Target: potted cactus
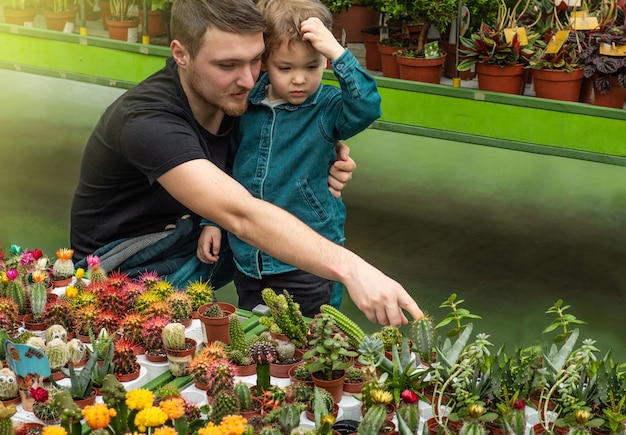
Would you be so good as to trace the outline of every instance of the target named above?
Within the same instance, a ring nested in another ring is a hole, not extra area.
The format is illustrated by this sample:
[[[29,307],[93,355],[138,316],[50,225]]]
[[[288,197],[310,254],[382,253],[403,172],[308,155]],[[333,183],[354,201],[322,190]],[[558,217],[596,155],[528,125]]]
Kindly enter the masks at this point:
[[[145,348],[145,355],[148,360],[152,362],[164,362],[168,360],[164,350],[163,345],[162,333],[164,328],[169,322],[169,320],[163,317],[155,317],[146,321],[142,330],[142,337]]]
[[[275,345],[277,357],[274,361],[270,363],[270,375],[277,378],[288,378],[289,376],[288,372],[290,368],[298,364],[302,361],[301,355],[302,355],[301,351],[297,352],[295,344],[289,341],[279,340],[275,340]]]
[[[83,407],[95,403],[96,394],[92,386],[92,373],[97,365],[98,356],[96,352],[93,352],[87,362],[78,373],[71,364],[68,368],[62,367],[60,369],[66,377],[70,379],[70,387],[61,386],[53,379],[51,379],[51,383],[56,387],[68,391],[71,397],[79,407]]]
[[[185,337],[185,328],[182,324],[174,322],[166,325],[163,329],[162,335],[163,347],[166,353],[170,372],[177,377],[189,375],[189,365],[196,350],[197,343],[194,339]]]
[[[280,295],[276,293],[271,288],[267,288],[261,291],[263,300],[269,309],[270,315],[261,318],[260,323],[267,327],[271,333],[278,334],[282,334],[298,348],[303,348],[306,343],[306,337],[308,329],[306,323],[298,305],[286,289]]]
[[[256,374],[256,367],[250,355],[250,346],[253,338],[248,339],[245,335],[245,331],[239,317],[235,312],[229,316],[229,333],[230,345],[226,345],[227,349],[226,349],[229,359],[236,365],[236,369],[238,376],[248,376]]]
[[[272,342],[265,340],[258,340],[250,346],[250,355],[252,359],[256,364],[256,372],[257,376],[256,383],[256,393],[258,397],[270,388],[270,363],[276,359],[276,350]]]
[[[201,322],[202,327],[203,339],[205,343],[210,343],[215,341],[219,341],[225,344],[230,344],[229,329],[229,315],[236,312],[236,307],[231,304],[223,302],[212,302],[198,307],[198,316]]]
[[[134,352],[134,342],[125,339],[114,342],[113,361],[114,366],[113,373],[119,382],[128,382],[137,379],[140,374],[140,366],[137,361],[137,357]]]
[[[135,344],[135,352],[138,354],[142,354],[145,352],[145,348],[142,335],[143,326],[147,320],[146,317],[138,313],[130,312],[121,320],[120,324],[123,337]]]
[[[239,412],[243,417],[249,418],[255,415],[260,415],[262,407],[261,403],[259,399],[253,396],[248,385],[240,381],[234,385],[234,391],[238,398],[239,404]]]
[[[51,371],[51,377],[58,379],[62,379],[63,373],[59,370],[69,362],[69,350],[66,342],[59,338],[56,338],[46,342],[45,352],[49,362]]]
[[[187,327],[191,325],[192,318],[193,304],[190,296],[182,292],[174,292],[166,298],[165,302],[167,303],[171,310],[172,314],[172,319],[176,322],[180,323]]]
[[[77,338],[73,338],[67,342],[69,362],[76,367],[80,367],[85,364],[86,360],[87,353],[87,349],[85,345]]]
[[[214,343],[203,347],[194,357],[190,363],[189,369],[189,373],[196,387],[201,390],[207,390],[211,379],[209,377],[209,369],[214,361],[220,359],[226,359],[227,355],[222,345],[218,343]]]
[[[74,253],[73,249],[63,248],[56,251],[57,258],[53,264],[52,269],[52,287],[64,287],[70,284],[72,280],[75,271],[75,267],[72,258]]]
[[[46,306],[44,311],[42,317],[47,325],[61,325],[68,331],[74,331],[74,320],[71,306],[67,300],[63,299],[57,299],[57,300],[49,302]]]
[[[205,282],[198,280],[189,283],[185,289],[186,294],[191,298],[192,302],[192,318],[198,318],[198,309],[202,306],[214,302],[214,290],[209,282]]]
[[[27,329],[40,331],[46,329],[46,324],[42,316],[48,299],[45,283],[45,273],[41,271],[34,271],[32,274],[33,283],[30,289],[29,297],[31,314],[27,314],[24,318],[25,326]]]

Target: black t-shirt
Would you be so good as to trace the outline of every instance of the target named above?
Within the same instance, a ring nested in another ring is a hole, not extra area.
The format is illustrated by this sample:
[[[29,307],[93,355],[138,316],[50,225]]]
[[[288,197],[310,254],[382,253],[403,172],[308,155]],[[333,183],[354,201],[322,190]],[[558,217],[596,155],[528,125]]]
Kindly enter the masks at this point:
[[[195,221],[200,219],[172,197],[156,180],[166,172],[187,161],[198,159],[208,159],[224,170],[229,159],[229,138],[234,118],[225,117],[218,136],[208,132],[195,121],[179,80],[175,61],[170,57],[164,68],[122,95],[106,110],[87,142],[82,161],[79,180],[73,200],[71,214],[71,244],[77,260],[113,241],[160,231],[183,215],[190,214]]]

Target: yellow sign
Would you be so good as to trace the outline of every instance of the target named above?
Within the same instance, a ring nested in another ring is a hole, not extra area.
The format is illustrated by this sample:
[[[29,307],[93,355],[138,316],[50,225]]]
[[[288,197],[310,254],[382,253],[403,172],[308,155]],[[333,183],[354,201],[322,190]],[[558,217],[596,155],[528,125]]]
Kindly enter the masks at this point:
[[[545,52],[547,54],[557,54],[560,49],[567,39],[569,35],[570,31],[568,30],[560,30],[556,34],[552,36],[551,40],[549,42]]]
[[[589,16],[589,10],[582,10],[580,11],[574,11],[572,15],[572,26],[571,26],[573,30],[593,30],[599,28],[599,24],[596,17]]]
[[[513,40],[515,35],[517,35],[518,42],[522,46],[528,45],[528,41],[525,29],[524,27],[518,27],[516,28],[510,28],[504,29],[505,38],[509,45],[511,44]]]
[[[612,44],[602,43],[599,50],[600,54],[610,56],[626,56],[626,45],[618,45]]]

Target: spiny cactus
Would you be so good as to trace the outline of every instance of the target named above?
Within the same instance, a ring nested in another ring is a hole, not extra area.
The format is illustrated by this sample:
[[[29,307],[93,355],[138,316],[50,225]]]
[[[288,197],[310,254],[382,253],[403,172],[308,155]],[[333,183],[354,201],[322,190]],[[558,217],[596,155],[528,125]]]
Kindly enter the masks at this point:
[[[149,318],[158,316],[159,317],[165,317],[169,319],[173,319],[173,313],[172,309],[168,303],[164,301],[155,301],[143,311],[144,315]]]
[[[276,359],[276,350],[273,344],[267,341],[257,341],[250,346],[250,354],[251,358],[257,365],[256,369],[257,379],[257,394],[260,394],[270,387],[270,368],[269,364]]]
[[[146,317],[138,313],[130,312],[121,320],[120,324],[122,331],[122,336],[138,345],[143,345],[143,341],[142,334],[143,326],[146,321]]]
[[[192,300],[186,293],[180,292],[175,292],[167,297],[166,302],[171,309],[172,317],[175,321],[181,321],[186,320],[191,318],[191,314],[193,310]]]
[[[190,297],[192,301],[193,310],[197,310],[201,306],[209,303],[214,300],[214,290],[212,286],[207,282],[203,282],[202,280],[198,280],[189,283],[185,289],[185,291]]]
[[[291,341],[276,340],[276,344],[277,360],[283,363],[289,363],[294,362],[294,357],[296,348],[294,343],[290,342]]]
[[[150,291],[155,284],[161,280],[161,279],[156,271],[144,271],[139,274],[137,281],[143,286],[146,291]]]
[[[385,421],[386,413],[385,409],[381,406],[374,406],[369,408],[363,417],[361,421],[357,430],[357,435],[371,435],[378,434],[382,427]]]
[[[0,297],[0,312],[7,316],[7,320],[12,327],[14,323],[15,324],[19,308],[16,302],[12,298],[6,297]]]
[[[138,296],[135,302],[135,311],[141,314],[146,314],[146,310],[154,303],[159,302],[159,298],[157,294],[152,292],[147,292]]]
[[[163,280],[160,280],[156,283],[155,283],[150,292],[153,293],[157,296],[159,300],[164,301],[172,294],[176,291],[173,285],[167,281]]]
[[[162,335],[164,348],[168,349],[177,350],[185,350],[185,326],[179,323],[170,323],[164,327]]]
[[[302,410],[300,404],[288,404],[281,407],[276,410],[278,419],[279,426],[281,427],[283,433],[287,434],[291,434],[293,429],[297,427],[300,423],[300,417]]]
[[[234,386],[235,369],[232,363],[224,359],[220,359],[212,362],[209,368],[208,375],[208,393],[214,397],[218,395],[223,391],[229,390],[233,390]]]
[[[74,298],[69,301],[74,310],[79,311],[82,307],[89,306],[95,306],[99,303],[97,297],[94,292],[88,291],[82,291],[77,294]],[[90,287],[95,284],[91,283]]]
[[[63,299],[58,299],[47,304],[43,314],[42,315],[42,319],[49,325],[57,324],[63,326],[66,330],[69,328],[73,328],[73,323],[74,319],[71,307],[68,301]]]
[[[275,428],[268,426],[267,427],[263,427],[259,433],[259,435],[281,435],[281,432],[279,428]]]
[[[431,363],[433,359],[433,351],[435,347],[435,341],[434,326],[431,317],[426,315],[421,318],[413,320],[410,329],[411,338],[414,344],[414,349],[420,357],[421,361],[427,363]]]
[[[248,385],[242,382],[237,382],[234,387],[234,391],[238,398],[239,403],[240,407],[240,411],[248,411],[252,410],[253,404],[252,394]]]
[[[119,328],[120,320],[119,316],[116,312],[108,311],[100,311],[98,314],[94,323],[93,329],[97,331],[104,329],[108,331],[115,331]]]
[[[89,278],[92,283],[97,282],[102,282],[106,281],[108,277],[105,269],[101,266],[99,256],[89,255],[86,258],[86,260],[88,265],[87,274]]]
[[[218,395],[213,397],[214,398],[211,410],[211,421],[218,425],[221,422],[223,417],[227,415],[237,414],[239,411],[239,406],[238,399],[233,390],[232,389],[223,391]]]
[[[14,279],[9,282],[6,295],[13,300],[18,308],[17,313],[24,314],[25,310],[26,294],[22,282],[18,279]]]
[[[50,367],[52,370],[59,369],[67,364],[69,357],[69,353],[67,343],[60,339],[54,339],[46,343],[46,355],[49,361]]]
[[[285,401],[290,402],[294,402],[305,403],[310,401],[313,395],[313,387],[307,384],[300,382],[294,382],[287,386],[285,390],[286,394]]]
[[[229,316],[229,327],[230,349],[230,356],[232,361],[239,365],[248,365],[252,362],[249,353],[249,349],[250,345],[248,339],[246,338],[242,323],[237,314],[235,312]]]
[[[35,320],[41,320],[47,301],[47,291],[45,281],[45,275],[43,271],[36,271],[32,273],[32,275],[34,281],[31,287],[29,296],[31,311]]]
[[[73,249],[62,248],[56,251],[57,258],[53,265],[52,272],[54,279],[59,280],[66,279],[72,277],[74,273],[75,269],[74,264],[72,261],[72,257],[74,252]]]
[[[67,330],[62,325],[55,324],[48,327],[45,332],[45,336],[46,342],[48,342],[54,339],[60,339],[67,343]]]
[[[44,339],[39,336],[32,336],[30,337],[29,337],[25,344],[36,348],[40,350],[44,353],[46,353],[46,344],[44,340]]]
[[[99,314],[98,308],[94,305],[83,306],[80,310],[75,311],[75,328],[76,332],[82,335],[88,335],[90,330],[94,329],[96,320]]]
[[[86,357],[86,348],[80,339],[76,338],[72,338],[74,339],[69,340],[67,344],[69,357],[69,362],[76,364]]]
[[[0,400],[5,400],[12,399],[18,396],[18,391],[17,378],[15,374],[11,369],[7,368],[2,368],[0,371]]]
[[[123,313],[127,312],[129,308],[126,295],[125,294],[123,288],[119,288],[113,285],[107,285],[100,290],[97,294],[99,302],[99,305],[102,311],[107,311],[115,313]]]
[[[402,345],[402,334],[398,327],[391,325],[385,325],[378,331],[372,334],[374,337],[378,338],[382,341],[385,351],[391,351],[394,344],[400,349]]]
[[[463,423],[459,432],[459,435],[486,435],[487,432],[483,424],[479,421],[471,420],[472,421],[467,421]]]
[[[417,434],[419,426],[420,418],[420,412],[418,403],[403,403],[397,408],[396,415],[398,422],[398,428],[400,433],[406,433]]]
[[[352,320],[343,313],[334,307],[326,304],[320,307],[320,312],[328,314],[335,319],[335,324],[346,336],[351,346],[357,348],[365,335],[362,329]]]
[[[163,344],[162,333],[165,326],[169,324],[169,320],[165,318],[161,317],[156,317],[148,320],[145,322],[142,332],[142,336],[144,344],[147,350],[158,350],[163,348]]]
[[[299,307],[287,290],[283,290],[283,294],[279,295],[270,288],[267,288],[261,291],[263,300],[270,310],[271,316],[282,332],[298,347],[303,347],[306,343],[306,336],[308,328]]]
[[[115,341],[114,346],[113,360],[114,366],[114,373],[120,375],[135,373],[140,367],[137,361],[137,358],[133,350],[134,345],[131,341],[125,340]]]
[[[217,304],[212,304],[208,306],[204,312],[204,316],[212,318],[224,317],[225,315],[221,307]]]
[[[3,403],[0,403],[0,435],[14,435],[13,424],[11,418],[17,411],[16,406],[14,405],[5,406]]]

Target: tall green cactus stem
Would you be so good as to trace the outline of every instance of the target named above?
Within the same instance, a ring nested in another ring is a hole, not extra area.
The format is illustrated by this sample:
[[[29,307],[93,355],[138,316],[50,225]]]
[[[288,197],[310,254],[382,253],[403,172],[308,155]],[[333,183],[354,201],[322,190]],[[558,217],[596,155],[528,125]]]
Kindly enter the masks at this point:
[[[7,296],[10,298],[16,303],[19,313],[25,313],[25,293],[23,285],[19,279],[14,280],[9,282],[7,292]]]
[[[398,407],[396,413],[397,418],[398,422],[398,428],[399,432],[403,435],[408,434],[412,435],[418,433],[418,429],[420,420],[420,414],[419,405],[416,403],[409,404],[405,403]]]
[[[257,364],[256,368],[257,380],[257,395],[261,394],[265,391],[270,388],[270,362],[273,362],[276,358],[276,351],[272,343],[265,341],[257,341],[250,346],[250,355],[253,361]]]
[[[163,342],[164,347],[175,350],[183,350],[185,347],[185,326],[179,323],[170,323],[163,328],[162,336]]]
[[[410,331],[412,340],[414,344],[414,349],[418,354],[422,362],[431,363],[433,359],[433,351],[435,347],[435,341],[434,326],[431,317],[426,315],[419,319],[415,319],[411,324]]]
[[[383,425],[385,421],[386,414],[386,410],[381,406],[373,406],[367,410],[361,421],[357,430],[357,435],[369,435],[378,434]]]
[[[5,406],[4,404],[0,402],[0,435],[13,435],[14,433],[13,424],[11,418],[17,411],[16,406],[14,405]]]
[[[47,292],[45,284],[42,282],[37,282],[32,285],[30,293],[30,301],[32,314],[34,319],[41,319],[42,314],[45,308],[47,300]]]
[[[279,295],[270,288],[262,289],[262,298],[269,309],[272,317],[279,328],[298,348],[302,348],[306,343],[306,336],[308,328],[299,307],[287,290],[283,290],[283,294]]]
[[[463,423],[459,432],[459,435],[486,435],[487,431],[482,423],[474,420],[470,421],[467,421]]]
[[[351,346],[357,348],[364,337],[364,331],[352,320],[333,306],[325,304],[320,307],[320,311],[329,315],[335,319],[336,326],[345,334]]]
[[[236,394],[231,390],[225,390],[215,397],[212,405],[211,414],[211,421],[215,424],[220,424],[222,418],[228,415],[233,415],[239,413],[239,405]]]
[[[239,401],[240,411],[247,411],[252,410],[253,403],[252,396],[250,389],[247,384],[241,382],[237,382],[234,387],[234,391],[237,396]]]
[[[288,404],[278,409],[277,413],[279,426],[281,427],[282,433],[287,434],[291,434],[293,429],[299,426],[300,422],[301,408],[300,404]]]
[[[236,351],[241,352],[245,355],[247,355],[249,350],[249,345],[248,341],[245,336],[245,332],[243,326],[239,317],[235,312],[229,316],[229,331],[230,345],[231,351]]]

